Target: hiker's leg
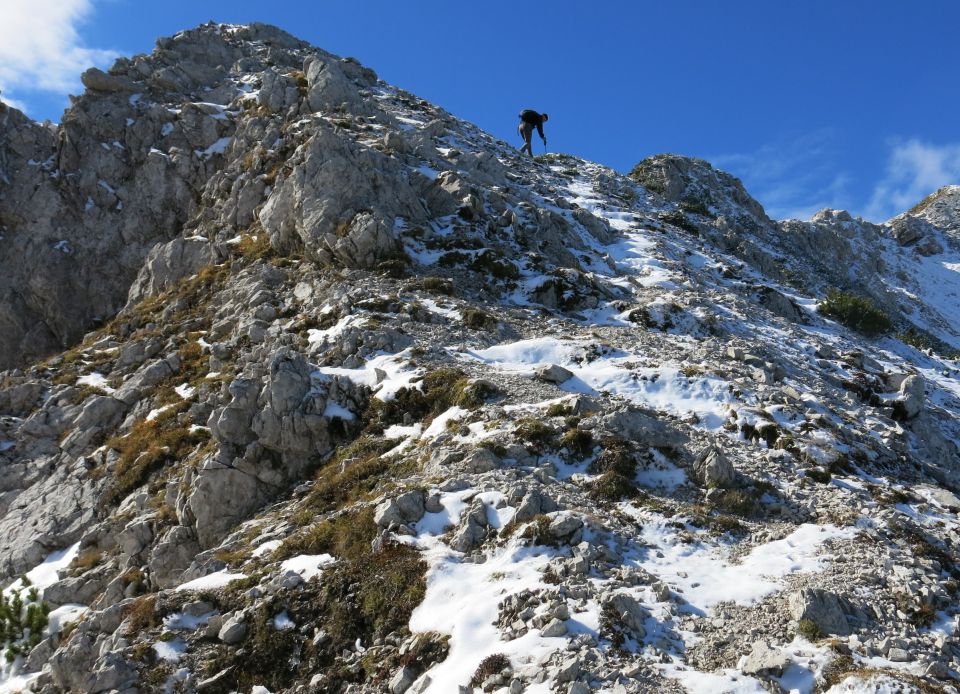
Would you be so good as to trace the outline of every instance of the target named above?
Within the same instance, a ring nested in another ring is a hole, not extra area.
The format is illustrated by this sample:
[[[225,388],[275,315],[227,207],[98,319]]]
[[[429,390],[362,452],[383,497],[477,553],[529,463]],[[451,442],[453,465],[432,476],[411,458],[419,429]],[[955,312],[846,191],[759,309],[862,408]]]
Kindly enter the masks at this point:
[[[521,126],[521,133],[524,139],[525,143],[520,152],[526,151],[532,158],[532,140],[533,126],[527,123],[523,123]]]

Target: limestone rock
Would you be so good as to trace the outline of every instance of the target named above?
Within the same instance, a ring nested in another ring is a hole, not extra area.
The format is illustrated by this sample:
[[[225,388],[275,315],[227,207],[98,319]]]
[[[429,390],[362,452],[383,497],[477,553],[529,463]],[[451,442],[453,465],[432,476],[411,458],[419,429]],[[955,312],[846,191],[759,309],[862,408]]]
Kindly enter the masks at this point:
[[[421,519],[425,512],[423,491],[413,490],[387,500],[378,505],[375,512],[374,519],[379,527],[386,528],[392,525],[412,525]]]
[[[478,547],[484,540],[488,523],[485,506],[480,500],[476,500],[470,507],[462,523],[450,542],[450,547],[458,551],[466,553]]]
[[[245,639],[248,631],[248,627],[243,614],[236,614],[225,620],[219,631],[217,636],[220,641],[229,645],[233,645],[239,643]]]
[[[542,628],[541,633],[543,637],[557,637],[564,636],[569,631],[565,621],[555,618]]]
[[[634,407],[628,406],[604,417],[601,421],[602,426],[616,435],[628,440],[640,442],[655,448],[663,448],[678,449],[687,441],[686,437],[680,432],[675,430],[652,414]]]
[[[764,641],[755,641],[749,654],[745,656],[739,667],[744,674],[749,675],[769,674],[775,676],[781,676],[788,661],[786,656],[780,649],[772,648]]]
[[[789,598],[789,606],[791,617],[797,621],[806,619],[812,621],[823,633],[843,636],[851,633],[849,623],[839,600],[835,594],[825,590],[813,588],[808,588],[792,593]]]
[[[131,92],[136,90],[136,86],[131,81],[127,79],[108,74],[97,68],[91,67],[81,74],[81,80],[85,87],[92,90],[104,92]]]
[[[573,373],[564,367],[554,364],[549,364],[538,367],[535,374],[537,379],[550,383],[559,384],[563,383],[573,377]]]
[[[715,447],[710,447],[699,455],[693,467],[694,476],[701,485],[708,488],[719,487],[723,488],[728,487],[734,483],[737,477],[736,471],[723,451]]]
[[[904,379],[900,386],[899,392],[899,396],[895,401],[895,406],[905,419],[912,419],[918,416],[923,409],[925,398],[926,383],[924,377],[918,374],[913,374]]]
[[[171,288],[184,278],[195,274],[202,268],[213,263],[217,257],[213,246],[204,239],[178,237],[168,242],[155,246],[148,254],[128,293],[127,305],[131,307],[148,297],[158,294]]]
[[[617,617],[618,621],[632,633],[636,639],[641,640],[646,634],[645,622],[650,615],[640,602],[627,593],[616,593],[604,600],[604,609],[608,610]]]

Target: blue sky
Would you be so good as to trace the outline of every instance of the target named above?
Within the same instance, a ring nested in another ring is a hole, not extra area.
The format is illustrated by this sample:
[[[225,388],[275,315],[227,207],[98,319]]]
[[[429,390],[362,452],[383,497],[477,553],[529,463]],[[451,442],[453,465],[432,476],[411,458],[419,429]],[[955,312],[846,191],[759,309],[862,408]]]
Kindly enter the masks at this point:
[[[0,0],[0,87],[4,99],[21,106],[34,118],[58,120],[68,94],[80,91],[78,73],[89,64],[109,65],[112,55],[150,52],[157,37],[208,21],[273,23],[333,53],[357,57],[388,81],[413,92],[507,140],[514,142],[516,113],[526,106],[551,113],[547,131],[551,150],[571,153],[626,171],[645,156],[665,151],[702,157],[740,177],[773,217],[807,217],[821,207],[843,208],[876,221],[902,211],[939,186],[960,181],[960,133],[956,128],[960,94],[958,87],[960,2],[941,0],[908,3],[897,0],[808,0],[804,2],[695,0],[525,3],[488,0],[482,2],[338,0],[302,2],[91,0]]]

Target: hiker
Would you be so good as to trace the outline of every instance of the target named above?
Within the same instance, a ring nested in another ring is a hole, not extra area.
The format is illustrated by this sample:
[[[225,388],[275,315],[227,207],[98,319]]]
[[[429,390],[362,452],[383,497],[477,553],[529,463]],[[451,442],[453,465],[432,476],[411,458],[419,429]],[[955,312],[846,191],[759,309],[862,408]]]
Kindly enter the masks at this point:
[[[525,143],[520,151],[529,153],[531,157],[533,156],[531,140],[534,128],[536,128],[545,146],[547,145],[547,141],[543,131],[543,125],[549,118],[547,113],[542,114],[530,109],[525,109],[518,115],[521,121],[518,126],[518,132],[524,138]]]

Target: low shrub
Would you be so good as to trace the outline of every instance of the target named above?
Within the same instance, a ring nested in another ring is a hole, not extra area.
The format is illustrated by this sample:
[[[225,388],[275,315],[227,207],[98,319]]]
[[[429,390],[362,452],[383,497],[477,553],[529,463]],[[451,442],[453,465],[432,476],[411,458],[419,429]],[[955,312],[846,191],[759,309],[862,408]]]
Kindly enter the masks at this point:
[[[511,662],[508,657],[502,653],[498,653],[485,657],[478,666],[470,681],[470,687],[480,687],[486,679],[494,675],[497,675],[506,670],[512,670]]]
[[[416,387],[402,388],[391,401],[373,400],[365,418],[367,421],[374,420],[382,427],[402,423],[408,414],[414,421],[421,421],[432,418],[455,406],[471,409],[479,408],[494,392],[482,383],[472,382],[466,374],[458,369],[440,368],[426,374]]]
[[[497,320],[490,314],[482,310],[474,308],[469,308],[463,311],[463,322],[467,327],[478,330],[489,329],[495,328],[497,324]]]
[[[830,290],[825,300],[817,305],[817,309],[823,315],[833,319],[845,326],[868,337],[876,337],[889,331],[892,326],[892,320],[868,298],[835,290]]]
[[[614,471],[610,470],[604,473],[590,484],[590,497],[599,501],[617,501],[623,498],[633,498],[637,493],[637,488],[630,479]]]
[[[4,648],[4,656],[7,662],[11,663],[18,657],[26,655],[42,640],[48,621],[50,607],[47,603],[40,600],[38,589],[28,586],[21,589],[15,589],[5,594],[0,594],[0,648]]]
[[[590,431],[578,427],[569,430],[562,435],[560,439],[560,443],[562,447],[567,449],[574,458],[579,460],[587,457],[592,454],[594,447],[594,440]]]
[[[798,622],[797,629],[797,633],[810,641],[815,641],[821,639],[824,635],[822,631],[816,623],[809,619],[802,619]]]
[[[709,496],[710,504],[715,508],[725,513],[744,517],[751,516],[756,512],[759,498],[762,494],[751,487],[749,490],[741,489],[723,489],[717,490]]]
[[[514,432],[515,436],[521,441],[537,448],[554,448],[557,440],[555,430],[551,427],[545,424],[539,419],[532,417],[525,417],[517,422]]]

